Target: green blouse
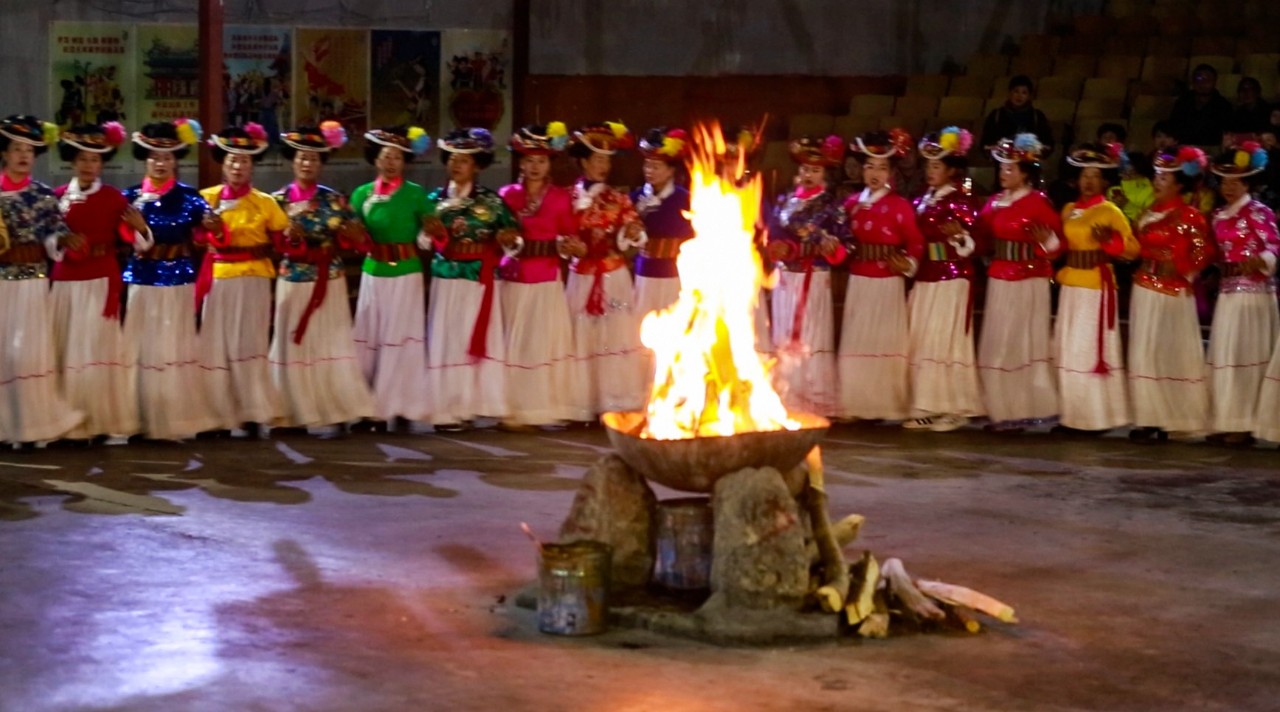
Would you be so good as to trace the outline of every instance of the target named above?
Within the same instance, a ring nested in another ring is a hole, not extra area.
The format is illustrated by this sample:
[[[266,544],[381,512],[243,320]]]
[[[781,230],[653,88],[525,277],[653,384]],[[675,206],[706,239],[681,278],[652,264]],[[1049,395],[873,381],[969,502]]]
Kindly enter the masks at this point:
[[[365,226],[374,242],[387,244],[396,243],[414,243],[422,227],[422,220],[429,214],[426,192],[422,186],[406,180],[396,191],[388,196],[374,196],[374,183],[363,184],[354,190],[350,201],[352,209]],[[365,258],[362,271],[372,276],[385,277],[401,276],[423,271],[421,261],[416,255],[395,263],[381,262],[370,257]]]

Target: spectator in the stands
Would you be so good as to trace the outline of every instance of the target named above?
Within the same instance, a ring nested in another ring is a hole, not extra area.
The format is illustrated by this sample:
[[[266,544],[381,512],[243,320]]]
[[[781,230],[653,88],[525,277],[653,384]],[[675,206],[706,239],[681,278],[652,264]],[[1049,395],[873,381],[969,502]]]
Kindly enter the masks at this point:
[[[1124,126],[1116,123],[1107,122],[1098,126],[1095,137],[1097,142],[1103,144],[1117,143],[1124,146],[1127,140],[1127,131]]]
[[[1255,77],[1242,77],[1239,82],[1237,88],[1236,103],[1232,117],[1228,127],[1233,132],[1239,134],[1243,133],[1256,134],[1260,132],[1270,124],[1271,116],[1271,108],[1262,98],[1262,90],[1260,82]]]
[[[1183,143],[1198,146],[1212,147],[1215,151],[1221,146],[1224,132],[1232,119],[1234,110],[1231,104],[1216,88],[1218,73],[1210,64],[1199,64],[1192,72],[1190,89],[1177,99],[1169,119],[1174,132]]]
[[[1166,120],[1157,121],[1153,126],[1151,135],[1153,150],[1154,154],[1159,154],[1179,144],[1176,135],[1170,122]]]
[[[1045,148],[1045,154],[1052,152],[1053,142],[1052,127],[1042,111],[1034,107],[1032,102],[1033,84],[1029,76],[1019,75],[1010,79],[1008,86],[1008,97],[1006,102],[992,111],[985,119],[981,137],[982,145],[989,148],[993,147],[1003,138],[1013,139],[1017,134],[1032,133],[1036,135]]]
[[[1127,153],[1128,161],[1122,165],[1119,183],[1108,190],[1108,198],[1119,207],[1130,221],[1134,221],[1154,203],[1154,190],[1151,180],[1153,176],[1151,157],[1139,151],[1133,151]]]

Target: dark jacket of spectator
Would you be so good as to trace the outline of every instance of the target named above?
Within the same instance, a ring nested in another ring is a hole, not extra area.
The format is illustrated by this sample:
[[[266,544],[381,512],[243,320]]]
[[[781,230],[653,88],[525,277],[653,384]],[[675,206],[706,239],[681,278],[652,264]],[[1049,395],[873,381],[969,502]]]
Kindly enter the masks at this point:
[[[1220,147],[1223,140],[1223,134],[1230,126],[1234,110],[1230,102],[1216,89],[1217,73],[1210,65],[1200,65],[1193,71],[1191,89],[1178,98],[1169,117],[1174,133],[1182,143],[1198,146]]]
[[[1002,138],[1012,138],[1020,133],[1034,133],[1045,147],[1049,148],[1053,147],[1053,134],[1051,126],[1044,114],[1029,102],[1020,107],[1014,107],[1008,103],[996,108],[986,117],[981,134],[982,147],[990,147],[996,145]]]

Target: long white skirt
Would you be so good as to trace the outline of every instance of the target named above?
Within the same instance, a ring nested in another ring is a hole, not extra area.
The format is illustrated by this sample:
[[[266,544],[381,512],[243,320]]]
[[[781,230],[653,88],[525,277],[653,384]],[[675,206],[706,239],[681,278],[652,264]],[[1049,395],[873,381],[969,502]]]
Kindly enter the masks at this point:
[[[0,337],[3,341],[0,351],[0,441],[13,443],[52,440],[66,435],[82,421],[83,414],[73,409],[59,392],[53,329],[53,315],[47,278],[0,281]]]
[[[1098,333],[1103,290],[1063,286],[1060,291],[1058,312],[1054,336],[1054,358],[1057,370],[1060,399],[1060,422],[1065,426],[1082,430],[1104,431],[1130,423],[1126,377],[1118,322],[1115,328],[1103,331],[1103,353],[1108,369],[1106,374],[1095,373],[1098,362]]]
[[[1193,294],[1189,290],[1177,295],[1168,295],[1136,285],[1132,292],[1129,322],[1129,380],[1134,426],[1163,429],[1167,431],[1193,433],[1206,431],[1209,425],[1210,399],[1204,348]]]
[[[1011,426],[1031,425],[1053,420],[1059,411],[1051,347],[1049,279],[1031,278],[1017,281],[989,279],[982,331],[979,341],[978,357],[979,375],[988,414],[993,424]]]
[[[311,316],[301,343],[294,343],[294,333],[309,302],[315,283],[276,280],[274,333],[270,349],[270,367],[273,380],[281,395],[285,410],[284,423],[289,426],[320,426],[347,422],[373,416],[375,412],[373,398],[357,361],[345,278],[328,280],[324,300]]]
[[[1262,293],[1225,293],[1220,295],[1214,313],[1207,359],[1211,375],[1212,431],[1225,433],[1252,432],[1255,428],[1259,393],[1265,379],[1280,326],[1275,294]]]
[[[390,420],[396,417],[426,421],[429,417],[430,410],[426,356],[426,323],[423,274],[417,273],[393,277],[378,277],[363,273],[361,279],[354,324],[354,337],[359,362],[366,381],[372,387],[377,417],[383,420]]]
[[[63,393],[70,406],[84,413],[86,418],[69,436],[75,438],[89,438],[99,435],[127,436],[140,432],[141,424],[136,396],[136,371],[130,358],[121,321],[101,315],[109,289],[109,279],[101,278],[92,280],[54,281],[51,288],[55,349]]]
[[[431,421],[438,424],[457,423],[481,416],[505,418],[508,413],[502,307],[501,300],[495,292],[492,303],[491,314],[485,335],[485,357],[479,360],[468,353],[473,331],[480,310],[485,287],[478,282],[465,279],[434,278],[431,282],[427,324],[428,386],[432,401]]]
[[[908,349],[909,345],[908,318],[904,280],[900,277],[876,278],[851,275],[847,288],[838,358],[840,393],[839,412],[844,416],[868,419],[902,420],[908,417],[910,404]]]
[[[574,334],[563,284],[556,280],[538,283],[501,282],[499,286],[506,343],[506,380],[509,409],[508,421],[516,424],[543,425],[568,420],[586,421],[592,417],[587,398],[586,383],[575,371]]]
[[[1254,435],[1259,438],[1275,442],[1280,442],[1280,348],[1275,348],[1260,393],[1256,411],[1256,423],[1254,431]]]
[[[947,414],[971,417],[985,414],[980,392],[972,326],[966,330],[971,284],[965,278],[933,282],[916,282],[909,296],[909,344],[912,402],[912,412],[916,417],[938,414]]]
[[[136,397],[144,435],[157,439],[188,437],[223,426],[210,400],[208,372],[200,365],[201,341],[196,329],[194,305],[194,284],[174,286],[153,286],[129,285],[127,292],[127,307],[124,327],[126,344],[137,374]]]
[[[569,272],[566,295],[573,321],[574,338],[578,377],[586,384],[588,407],[593,415],[606,411],[628,411],[640,409],[647,399],[648,391],[641,343],[639,337],[639,321],[634,313],[632,303],[634,294],[630,272],[619,268],[603,275],[605,314],[596,316],[587,313],[586,308],[595,276]]]
[[[830,416],[837,414],[839,393],[837,378],[834,331],[833,297],[829,270],[812,272],[810,288],[802,318],[798,344],[791,342],[805,276],[802,272],[781,271],[772,294],[773,317],[771,341],[777,345],[777,359],[773,373],[774,384],[788,409]]]
[[[634,302],[637,319],[642,319],[649,312],[666,308],[678,299],[681,283],[678,277],[667,278],[635,276],[635,293]]]
[[[204,304],[201,331],[203,365],[209,371],[211,400],[224,428],[237,428],[246,423],[279,424],[284,414],[283,401],[272,380],[268,361],[272,315],[272,279],[261,277],[237,277],[215,280]]]

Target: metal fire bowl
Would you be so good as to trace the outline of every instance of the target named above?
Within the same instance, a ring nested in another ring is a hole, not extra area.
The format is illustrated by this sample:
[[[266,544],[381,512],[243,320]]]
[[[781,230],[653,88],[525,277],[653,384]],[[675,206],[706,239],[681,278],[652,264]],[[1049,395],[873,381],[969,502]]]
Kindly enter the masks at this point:
[[[803,413],[790,413],[791,417],[801,422],[801,429],[741,433],[730,436],[699,437],[674,440],[664,440],[639,437],[645,421],[645,414],[636,412],[606,412],[602,417],[610,442],[625,463],[649,479],[676,490],[704,493],[711,492],[720,477],[748,467],[772,467],[785,474],[797,465],[824,436],[831,423],[821,416]]]

